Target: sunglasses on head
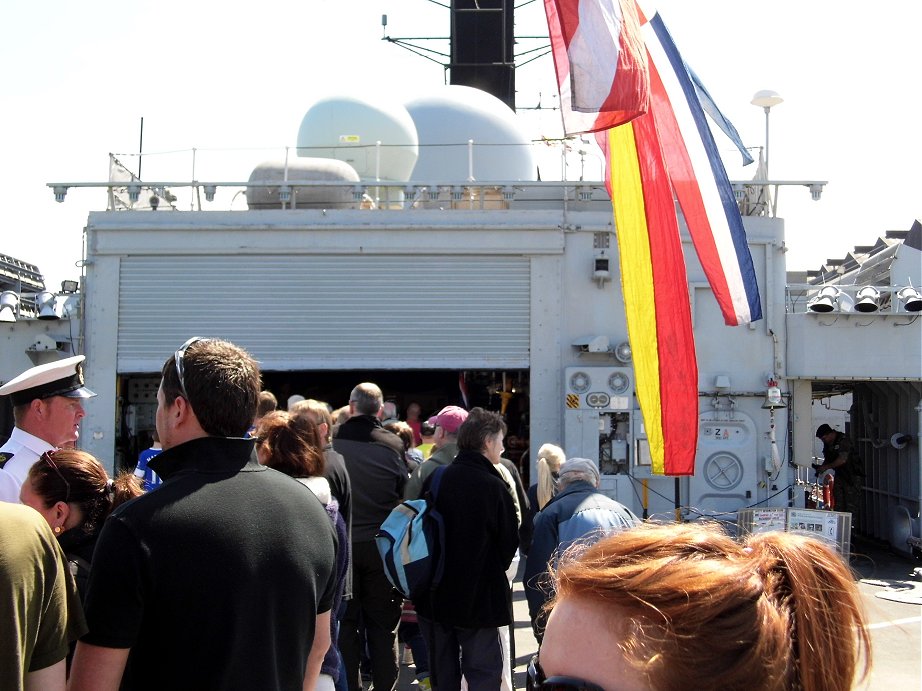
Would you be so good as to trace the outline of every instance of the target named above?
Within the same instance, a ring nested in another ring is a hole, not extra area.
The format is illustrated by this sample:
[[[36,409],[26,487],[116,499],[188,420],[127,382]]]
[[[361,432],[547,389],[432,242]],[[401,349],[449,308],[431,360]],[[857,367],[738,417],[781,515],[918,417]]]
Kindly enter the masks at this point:
[[[187,349],[194,343],[200,341],[210,340],[210,339],[199,337],[192,337],[183,344],[175,353],[174,357],[180,392],[185,399],[191,403],[186,388],[184,380],[184,359]]]
[[[43,461],[50,467],[64,484],[66,492],[65,493],[64,503],[68,503],[71,490],[70,484],[63,475],[53,459],[54,451],[47,451],[42,454],[41,459]]]
[[[604,691],[601,686],[578,678],[563,676],[546,677],[540,665],[537,654],[531,660],[528,666],[526,687],[527,691]]]

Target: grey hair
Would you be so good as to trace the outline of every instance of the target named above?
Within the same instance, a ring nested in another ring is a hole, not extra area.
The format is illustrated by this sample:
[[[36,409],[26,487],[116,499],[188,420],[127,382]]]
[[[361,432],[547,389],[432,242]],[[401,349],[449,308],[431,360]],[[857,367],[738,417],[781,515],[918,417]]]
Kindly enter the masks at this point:
[[[350,403],[354,404],[357,413],[363,415],[376,415],[383,405],[383,394],[379,386],[373,383],[366,382],[358,385],[353,389],[350,395]]]
[[[578,481],[584,481],[597,488],[599,481],[596,475],[587,472],[579,471],[572,471],[561,475],[558,481],[560,488],[562,489]]]

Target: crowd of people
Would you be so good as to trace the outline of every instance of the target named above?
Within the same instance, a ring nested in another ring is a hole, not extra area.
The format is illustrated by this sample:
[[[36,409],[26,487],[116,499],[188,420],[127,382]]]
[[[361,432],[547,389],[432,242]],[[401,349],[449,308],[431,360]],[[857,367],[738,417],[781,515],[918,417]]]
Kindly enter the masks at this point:
[[[193,337],[164,361],[157,398],[155,442],[133,468],[110,477],[101,461],[75,448],[85,400],[96,395],[84,385],[81,355],[34,367],[0,388],[13,404],[15,427],[0,460],[0,688],[103,691],[119,689],[255,689],[394,690],[398,682],[402,646],[411,647],[419,689],[490,691],[513,689],[512,583],[524,558],[524,586],[538,652],[528,669],[529,688],[550,690],[685,689],[845,690],[870,663],[870,648],[854,580],[838,555],[816,541],[782,532],[735,540],[713,526],[648,524],[601,491],[597,461],[567,456],[560,447],[547,443],[537,451],[535,482],[526,488],[517,466],[504,456],[507,427],[501,413],[449,404],[424,420],[419,403],[408,405],[405,420],[374,382],[356,384],[345,407],[294,395],[282,411],[273,393],[261,389],[260,368],[248,352],[228,341]],[[402,500],[427,498],[445,523],[439,547],[445,575],[425,596],[406,602],[386,577],[374,535]]]

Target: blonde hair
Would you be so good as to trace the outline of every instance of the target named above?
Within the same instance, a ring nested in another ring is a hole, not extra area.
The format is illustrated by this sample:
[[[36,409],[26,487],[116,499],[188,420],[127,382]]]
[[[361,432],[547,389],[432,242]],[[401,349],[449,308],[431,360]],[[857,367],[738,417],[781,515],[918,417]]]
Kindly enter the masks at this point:
[[[542,510],[554,495],[556,490],[554,474],[558,473],[565,459],[565,455],[562,449],[555,445],[547,443],[541,446],[538,451],[536,467],[537,473],[537,490],[538,510]]]
[[[871,665],[871,650],[857,587],[845,562],[821,541],[789,533],[776,532],[753,534],[740,544],[712,525],[645,525],[602,540],[563,562],[554,579],[557,599],[580,598],[611,609],[624,623],[620,646],[626,662],[644,676],[657,691],[688,689],[744,689],[751,691],[830,691],[851,688],[861,660],[864,679]]]

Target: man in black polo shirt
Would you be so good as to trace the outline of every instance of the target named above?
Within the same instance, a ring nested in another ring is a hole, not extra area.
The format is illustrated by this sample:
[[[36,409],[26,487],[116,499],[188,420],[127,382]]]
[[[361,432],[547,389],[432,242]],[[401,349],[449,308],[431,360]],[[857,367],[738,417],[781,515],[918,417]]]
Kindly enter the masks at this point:
[[[313,685],[329,643],[336,537],[325,510],[311,491],[291,478],[258,464],[252,439],[242,438],[254,417],[261,379],[256,362],[243,349],[223,340],[191,339],[164,364],[155,421],[164,451],[149,464],[165,481],[159,488],[119,507],[107,520],[98,541],[85,604],[89,632],[78,644],[69,688],[79,691],[107,691],[117,689],[298,689]]]

